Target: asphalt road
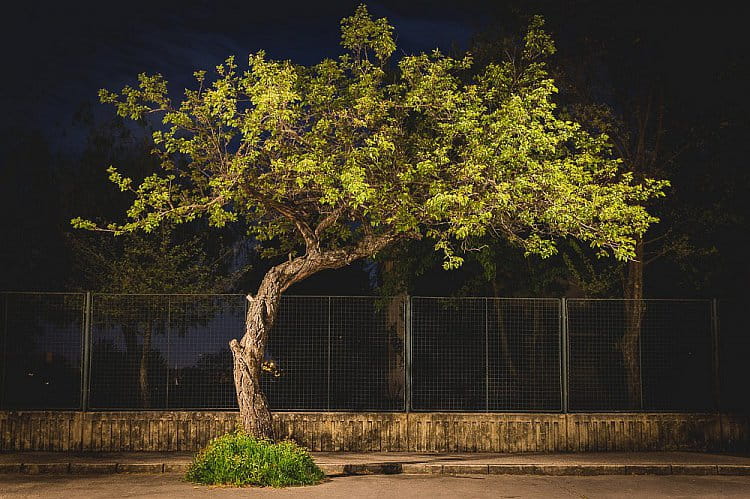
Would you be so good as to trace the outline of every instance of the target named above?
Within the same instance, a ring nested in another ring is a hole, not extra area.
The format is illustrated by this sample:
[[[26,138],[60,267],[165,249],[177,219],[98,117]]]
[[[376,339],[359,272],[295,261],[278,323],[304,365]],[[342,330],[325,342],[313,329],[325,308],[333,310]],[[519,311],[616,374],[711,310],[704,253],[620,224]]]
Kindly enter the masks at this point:
[[[40,497],[49,498],[59,497],[87,499],[92,498],[147,497],[287,498],[294,497],[317,498],[367,498],[386,499],[392,497],[400,499],[415,498],[565,498],[700,497],[750,497],[750,476],[596,476],[590,477],[570,476],[492,476],[484,475],[460,476],[380,475],[335,477],[318,486],[281,489],[259,488],[231,488],[198,486],[184,481],[181,474],[119,474],[95,476],[0,474],[0,498]]]

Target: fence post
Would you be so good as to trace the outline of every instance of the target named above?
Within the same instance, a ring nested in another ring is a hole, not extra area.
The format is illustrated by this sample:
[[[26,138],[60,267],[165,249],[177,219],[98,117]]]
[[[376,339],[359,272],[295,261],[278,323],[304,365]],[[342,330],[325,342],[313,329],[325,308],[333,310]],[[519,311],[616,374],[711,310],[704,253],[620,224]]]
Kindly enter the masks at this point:
[[[714,404],[717,412],[721,411],[721,391],[719,336],[720,321],[719,314],[718,300],[714,297],[711,302],[711,330],[713,357],[712,362],[713,366],[713,379]]]
[[[488,314],[489,298],[485,297],[485,315],[484,319],[485,325],[485,390],[485,412],[489,412],[489,333]]]
[[[644,412],[644,397],[643,390],[644,392],[643,377],[643,357],[642,353],[643,347],[643,315],[645,312],[646,302],[641,298],[638,302],[640,316],[639,320],[638,341],[638,359],[639,363],[638,367],[639,383],[640,386],[639,393],[640,398],[639,403],[639,411]]]
[[[3,309],[2,345],[2,351],[0,359],[0,409],[4,408],[5,398],[5,385],[7,360],[7,333],[8,311],[8,294],[3,292],[3,300],[4,304]]]
[[[89,409],[90,379],[91,338],[92,320],[91,321],[92,307],[92,301],[91,292],[86,292],[84,300],[83,319],[83,348],[81,361],[82,365],[81,384],[81,410],[85,412]]]
[[[331,375],[331,298],[329,295],[327,302],[327,403],[326,407],[329,412],[330,410],[330,397]]]
[[[411,308],[412,298],[406,295],[404,301],[404,412],[411,412],[412,378],[411,365],[412,335]]]
[[[568,304],[567,299],[563,297],[560,301],[560,309],[559,313],[560,327],[560,359],[561,363],[560,368],[561,394],[561,408],[563,413],[569,413],[569,381],[568,377],[569,371],[569,347],[570,343],[569,339],[568,320]]]
[[[167,301],[167,311],[166,334],[167,345],[166,348],[166,376],[165,399],[165,409],[169,409],[169,401],[170,379],[170,363],[171,347],[170,343],[171,339],[170,335],[171,329],[171,298],[168,294]]]

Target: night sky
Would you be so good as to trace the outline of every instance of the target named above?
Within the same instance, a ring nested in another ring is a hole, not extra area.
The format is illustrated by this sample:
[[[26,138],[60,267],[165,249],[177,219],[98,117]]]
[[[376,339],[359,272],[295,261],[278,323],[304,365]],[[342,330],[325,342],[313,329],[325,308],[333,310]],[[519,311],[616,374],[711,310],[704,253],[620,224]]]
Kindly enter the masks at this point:
[[[71,134],[70,117],[83,104],[96,102],[96,91],[103,87],[115,89],[132,82],[139,72],[162,72],[179,92],[195,69],[211,68],[231,54],[244,55],[264,48],[270,56],[306,64],[339,54],[338,21],[352,13],[359,1],[333,0],[309,2],[299,0],[267,2],[152,1],[138,0],[120,3],[84,1],[64,2],[16,2],[4,7],[3,41],[5,74],[2,101],[4,126],[38,128],[57,138]],[[547,17],[549,26],[564,51],[566,43],[575,39],[614,36],[633,37],[633,50],[644,50],[644,58],[655,58],[675,79],[684,79],[683,92],[709,91],[712,77],[733,54],[741,55],[747,47],[743,26],[749,9],[715,1],[701,6],[688,6],[686,2],[648,2],[567,0],[560,2],[543,1],[402,1],[385,0],[367,4],[374,15],[387,17],[396,28],[398,48],[406,52],[464,49],[478,32],[501,30],[514,33],[527,15],[541,13]]]
[[[340,54],[338,24],[340,19],[351,14],[359,2],[339,1],[317,2],[290,1],[270,2],[214,2],[190,0],[186,2],[149,2],[138,0],[115,10],[108,2],[26,3],[14,5],[3,14],[10,27],[5,33],[6,68],[13,68],[3,83],[7,86],[2,95],[6,123],[39,128],[55,138],[71,134],[70,118],[82,104],[96,102],[97,89],[104,87],[115,89],[132,82],[139,72],[162,72],[178,92],[188,84],[195,69],[212,68],[231,54],[242,56],[263,49],[273,58],[288,59],[304,64],[312,64],[324,57],[334,57]],[[477,19],[476,15],[451,6],[414,9],[399,7],[399,2],[371,3],[371,11],[378,16],[387,16],[396,25],[400,47],[409,52],[466,45]]]

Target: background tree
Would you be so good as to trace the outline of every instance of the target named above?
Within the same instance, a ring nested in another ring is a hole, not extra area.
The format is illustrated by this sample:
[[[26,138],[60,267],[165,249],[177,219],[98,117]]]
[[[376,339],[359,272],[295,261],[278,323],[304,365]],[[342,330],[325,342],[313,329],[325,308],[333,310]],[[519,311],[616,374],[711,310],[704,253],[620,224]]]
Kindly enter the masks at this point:
[[[482,241],[485,249],[466,262],[465,271],[455,276],[456,285],[452,290],[437,278],[436,262],[419,244],[410,244],[412,251],[401,251],[402,264],[412,263],[425,274],[420,278],[402,268],[394,276],[398,281],[409,275],[412,289],[441,286],[444,292],[496,294],[498,289],[505,296],[588,296],[629,298],[622,318],[627,325],[619,346],[632,409],[641,406],[641,373],[637,358],[646,297],[675,297],[740,296],[745,293],[734,286],[738,279],[719,278],[728,269],[744,273],[748,267],[735,256],[737,236],[748,221],[738,208],[736,194],[748,180],[734,157],[745,102],[727,97],[738,93],[739,65],[730,47],[737,33],[728,30],[719,37],[701,38],[689,23],[705,18],[687,10],[678,12],[658,5],[627,2],[619,5],[573,0],[558,2],[540,0],[515,6],[516,13],[498,12],[500,21],[475,37],[470,48],[479,66],[510,59],[520,63],[522,50],[505,28],[531,11],[547,12],[563,46],[553,59],[550,70],[560,88],[561,111],[593,133],[607,133],[624,168],[638,177],[669,178],[672,185],[669,197],[650,201],[648,208],[662,220],[636,241],[636,257],[626,262],[597,259],[594,252],[570,240],[560,246],[560,257],[539,261],[529,257],[524,264],[515,261],[519,253],[502,242]],[[676,32],[664,37],[664,24],[674,24]],[[699,76],[694,74],[695,63],[702,64]]]
[[[716,209],[716,199],[708,200],[695,178],[704,175],[704,158],[709,129],[718,128],[719,122],[710,123],[696,117],[702,108],[685,95],[686,82],[674,76],[680,73],[673,63],[685,48],[672,46],[655,37],[663,21],[657,6],[633,17],[630,31],[611,30],[587,37],[579,36],[571,40],[572,50],[558,60],[556,73],[560,82],[566,114],[585,125],[592,133],[606,133],[612,140],[613,146],[624,167],[638,178],[665,177],[671,180],[670,196],[650,203],[649,209],[660,217],[661,222],[635,241],[635,259],[609,267],[614,286],[619,284],[626,300],[624,310],[625,330],[619,344],[625,370],[630,408],[642,408],[642,386],[639,357],[642,326],[644,318],[647,280],[669,282],[669,296],[674,296],[675,283],[680,283],[686,295],[701,295],[702,284],[689,284],[690,277],[705,274],[707,257],[716,258],[716,243],[704,237],[713,231],[722,217]],[[711,97],[701,95],[700,101],[712,101]],[[651,289],[657,293],[658,284],[652,284]]]
[[[470,238],[494,232],[528,251],[547,257],[556,251],[555,238],[571,235],[587,242],[600,253],[626,259],[634,255],[634,240],[655,220],[640,204],[661,193],[664,183],[645,179],[641,184],[619,171],[619,161],[611,157],[606,137],[587,133],[575,122],[558,119],[552,98],[556,90],[541,58],[555,49],[551,39],[541,30],[542,20],[535,18],[525,38],[523,57],[529,58],[528,70],[518,75],[511,62],[490,65],[471,83],[461,79],[472,63],[471,58],[456,59],[437,52],[403,57],[392,71],[386,71],[389,58],[396,48],[386,19],[373,20],[362,5],[352,17],[342,20],[342,45],[349,53],[307,68],[267,59],[263,53],[250,55],[248,69],[240,73],[233,57],[217,67],[216,78],[209,84],[205,72],[196,72],[198,90],[188,90],[177,106],[168,98],[166,81],[159,75],[140,75],[138,87],[126,87],[118,94],[102,90],[102,101],[113,104],[120,115],[138,119],[160,111],[165,128],[153,134],[161,153],[163,173],[150,175],[137,184],[111,167],[111,180],[135,197],[126,222],[101,228],[80,218],[73,221],[74,226],[123,234],[141,229],[148,232],[165,223],[185,223],[204,215],[217,227],[244,220],[252,237],[288,257],[266,272],[255,295],[250,295],[245,335],[229,344],[234,356],[234,377],[244,429],[258,436],[272,436],[271,415],[259,383],[261,360],[283,291],[295,283],[325,269],[337,268],[377,253],[398,240],[428,236],[442,252],[446,269],[463,263],[456,249],[469,249]]]
[[[76,280],[81,289],[108,294],[99,305],[105,308],[109,324],[121,327],[126,349],[127,364],[134,366],[128,371],[136,373],[140,407],[149,408],[153,407],[150,367],[164,362],[152,348],[153,334],[164,333],[163,317],[166,313],[164,300],[151,296],[135,297],[140,311],[134,318],[131,309],[116,295],[127,294],[141,295],[181,293],[222,293],[232,286],[234,276],[227,275],[225,261],[210,255],[206,243],[196,236],[188,237],[177,235],[169,226],[163,226],[149,234],[131,233],[115,240],[97,235],[70,237]],[[211,311],[206,310],[202,316],[213,317]]]

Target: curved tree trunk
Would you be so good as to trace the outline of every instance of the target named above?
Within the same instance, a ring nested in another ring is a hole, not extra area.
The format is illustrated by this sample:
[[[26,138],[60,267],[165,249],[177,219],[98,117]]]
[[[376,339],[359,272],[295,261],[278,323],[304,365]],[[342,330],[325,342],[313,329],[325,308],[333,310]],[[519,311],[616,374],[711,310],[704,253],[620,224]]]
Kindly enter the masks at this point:
[[[250,434],[259,438],[274,439],[271,413],[267,398],[261,387],[261,368],[267,343],[268,333],[274,322],[281,297],[281,292],[273,292],[263,296],[249,297],[250,305],[247,312],[245,333],[241,341],[233,340],[229,344],[233,355],[233,368],[235,385],[243,430]]]
[[[365,237],[355,245],[321,252],[312,241],[307,241],[307,252],[304,256],[295,258],[271,268],[264,277],[255,296],[248,295],[249,306],[247,312],[245,333],[240,341],[232,340],[229,345],[233,355],[233,365],[235,385],[241,421],[244,431],[256,437],[274,439],[272,417],[267,399],[261,387],[261,368],[269,333],[275,321],[282,294],[292,285],[322,270],[341,268],[358,259],[373,255],[395,240],[396,236],[388,234],[379,236],[371,235]]]
[[[642,388],[640,350],[642,323],[645,306],[643,302],[643,282],[644,278],[643,263],[644,250],[642,238],[636,241],[636,259],[628,263],[625,287],[625,315],[626,327],[621,343],[621,347],[626,377],[626,386],[628,394],[630,409],[642,409],[643,402],[642,397]]]

